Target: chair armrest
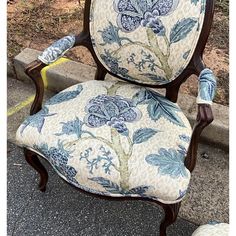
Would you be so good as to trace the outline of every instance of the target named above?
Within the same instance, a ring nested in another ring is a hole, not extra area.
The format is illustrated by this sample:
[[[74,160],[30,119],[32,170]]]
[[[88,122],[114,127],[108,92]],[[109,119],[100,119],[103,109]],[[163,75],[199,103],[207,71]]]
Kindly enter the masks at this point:
[[[56,61],[61,57],[70,49],[75,46],[86,46],[90,45],[89,37],[89,33],[81,32],[79,35],[75,36],[67,36],[57,41],[50,46],[46,49],[43,52],[38,58],[38,59],[34,61],[27,65],[25,69],[25,73],[32,79],[35,85],[36,89],[36,95],[30,111],[30,115],[32,115],[36,113],[40,110],[41,110],[42,106],[44,91],[44,85],[43,80],[41,74],[41,70],[48,65]]]
[[[27,65],[25,69],[25,73],[32,79],[35,85],[36,89],[36,95],[30,111],[30,115],[32,115],[36,113],[42,109],[42,105],[44,93],[44,85],[43,80],[41,74],[41,70],[46,66],[56,61],[61,57],[70,49],[75,45],[76,40],[75,36],[67,36],[55,42],[41,53],[38,57],[38,59]]]
[[[200,74],[198,80],[199,78],[199,88],[197,100],[198,107],[198,111],[197,116],[192,135],[191,140],[186,159],[185,160],[185,166],[190,170],[188,171],[192,172],[196,165],[197,153],[198,144],[200,136],[205,127],[207,127],[214,119],[212,110],[211,106],[213,101],[216,89],[216,79],[212,71],[208,69],[204,69]]]
[[[48,65],[56,61],[61,57],[70,49],[74,46],[76,41],[76,37],[72,35],[70,36],[66,36],[55,42],[53,44],[43,51],[43,53],[38,56],[38,60],[39,60],[45,64]]]

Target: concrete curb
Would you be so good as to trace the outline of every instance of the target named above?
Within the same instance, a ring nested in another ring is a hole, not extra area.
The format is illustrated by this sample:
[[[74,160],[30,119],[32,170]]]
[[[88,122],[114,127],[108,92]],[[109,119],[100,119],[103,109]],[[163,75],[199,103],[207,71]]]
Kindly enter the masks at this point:
[[[47,71],[48,89],[55,92],[58,92],[73,85],[77,83],[83,82],[94,79],[94,75],[96,70],[95,68],[81,63],[72,61],[68,61],[60,65],[54,66]],[[228,107],[214,103],[213,106],[214,115],[215,119],[213,123],[205,129],[202,135],[202,138],[209,142],[219,145],[224,148],[228,149],[229,145],[229,112]],[[17,78],[25,82],[29,82],[31,81],[28,77],[24,72],[24,66],[36,59],[41,52],[33,49],[26,48],[19,54],[14,58],[14,66]],[[197,108],[196,103],[196,98],[185,94],[180,94],[179,97],[178,103],[183,110],[185,114],[188,118],[191,124],[193,125],[196,119],[196,112]],[[114,79],[109,75],[105,78],[108,80]]]

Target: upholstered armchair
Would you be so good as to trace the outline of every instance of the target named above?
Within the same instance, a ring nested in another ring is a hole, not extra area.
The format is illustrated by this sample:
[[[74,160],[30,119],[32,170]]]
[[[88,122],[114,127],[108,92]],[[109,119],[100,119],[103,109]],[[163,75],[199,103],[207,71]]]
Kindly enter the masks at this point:
[[[32,106],[30,115],[19,128],[16,135],[19,143],[24,149],[26,161],[40,174],[39,190],[45,191],[48,178],[47,172],[37,157],[42,157],[48,161],[60,177],[70,184],[85,192],[91,193],[95,196],[112,197],[123,199],[137,198],[155,202],[164,208],[165,216],[160,226],[160,236],[166,235],[166,228],[176,220],[181,202],[187,193],[191,175],[196,163],[198,142],[202,130],[213,121],[211,106],[216,87],[216,81],[213,72],[206,68],[202,60],[202,55],[209,33],[213,16],[213,0],[85,0],[84,29],[78,36],[67,36],[54,43],[41,54],[38,59],[27,66],[26,72],[36,85],[36,96]],[[68,50],[76,46],[84,46],[89,49],[97,65],[96,79],[75,85],[57,94],[42,105],[44,90],[44,83],[40,73],[43,68],[58,60]],[[192,129],[188,120],[176,102],[180,86],[192,74],[197,74],[199,82],[199,91],[197,99],[198,112],[195,125]],[[116,82],[104,80],[107,73],[118,79]],[[159,94],[154,88],[166,88],[166,96]]]

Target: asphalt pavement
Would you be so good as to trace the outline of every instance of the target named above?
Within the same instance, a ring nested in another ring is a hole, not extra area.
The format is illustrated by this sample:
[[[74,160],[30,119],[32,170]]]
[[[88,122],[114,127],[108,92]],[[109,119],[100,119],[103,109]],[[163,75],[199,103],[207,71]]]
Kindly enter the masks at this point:
[[[49,171],[49,182],[45,193],[40,192],[37,188],[38,176],[25,161],[22,149],[11,143],[8,143],[8,209],[7,213],[8,223],[8,236],[159,236],[159,225],[163,215],[162,211],[159,207],[144,201],[116,201],[102,200],[94,196],[89,196],[78,191],[63,181],[52,169],[48,164],[44,162],[46,167]],[[168,236],[190,236],[198,226],[180,218],[178,218],[177,222],[168,228]]]

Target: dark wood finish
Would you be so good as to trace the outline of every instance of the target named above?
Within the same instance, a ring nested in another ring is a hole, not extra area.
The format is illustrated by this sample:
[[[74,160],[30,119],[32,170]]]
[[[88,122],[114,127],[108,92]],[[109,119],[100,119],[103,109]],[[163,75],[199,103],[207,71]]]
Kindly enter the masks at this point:
[[[161,221],[160,230],[160,236],[165,236],[167,235],[166,232],[168,226],[172,224],[176,221],[177,217],[180,207],[181,203],[177,203],[175,204],[164,205],[161,207],[163,207],[165,214],[165,216],[162,222]]]
[[[202,30],[194,53],[189,63],[183,72],[173,81],[164,85],[155,85],[141,84],[137,82],[129,82],[142,86],[153,88],[166,88],[166,98],[173,102],[177,101],[180,86],[187,80],[191,74],[199,75],[201,71],[205,68],[202,58],[203,53],[210,31],[213,18],[214,6],[214,0],[206,0],[206,12]],[[202,130],[213,121],[213,116],[211,106],[204,104],[200,104],[198,107],[198,112],[195,126],[192,135],[190,144],[185,162],[185,166],[192,172],[196,164],[198,143]],[[86,0],[84,14],[84,23],[82,32],[76,36],[76,41],[74,46],[84,46],[90,51],[97,65],[97,69],[95,77],[96,80],[104,80],[106,74],[108,73],[115,77],[124,80],[123,78],[116,75],[107,70],[98,59],[94,51],[90,35],[89,23],[89,19],[91,0]],[[26,73],[34,82],[36,89],[36,96],[30,111],[30,115],[37,113],[42,108],[42,104],[44,92],[44,84],[40,72],[46,65],[41,62],[36,60],[28,65],[26,68]],[[180,208],[180,203],[167,205],[156,201],[154,201],[164,209],[165,216],[160,226],[160,236],[166,236],[166,228],[175,222]],[[25,149],[25,156],[27,161],[40,175],[40,182],[39,187],[41,191],[45,191],[48,178],[48,175],[46,170],[40,162],[38,158],[38,154],[32,151]],[[154,200],[142,198],[132,198],[128,197],[116,198],[111,198],[97,195],[98,197],[113,200],[135,200],[139,199],[151,201],[153,202]],[[81,190],[80,191],[90,195],[92,194]]]
[[[27,66],[25,70],[26,74],[31,78],[35,85],[36,89],[36,93],[35,98],[31,107],[30,114],[31,115],[35,114],[36,113],[41,110],[42,106],[43,99],[44,93],[44,85],[43,80],[41,76],[40,72],[46,65],[40,61],[36,61],[38,60],[34,61]]]
[[[30,165],[38,172],[40,176],[39,189],[40,191],[44,192],[46,191],[46,187],[48,180],[48,175],[47,171],[43,165],[41,163],[38,158],[38,154],[30,150],[25,148],[24,150],[25,158],[29,165]]]
[[[193,131],[190,144],[188,151],[187,156],[185,160],[185,165],[189,170],[191,173],[194,169],[196,164],[197,156],[197,152],[199,140],[201,134],[204,128],[210,124],[214,119],[212,111],[211,106],[207,104],[199,104],[198,107],[197,120],[195,125]]]

